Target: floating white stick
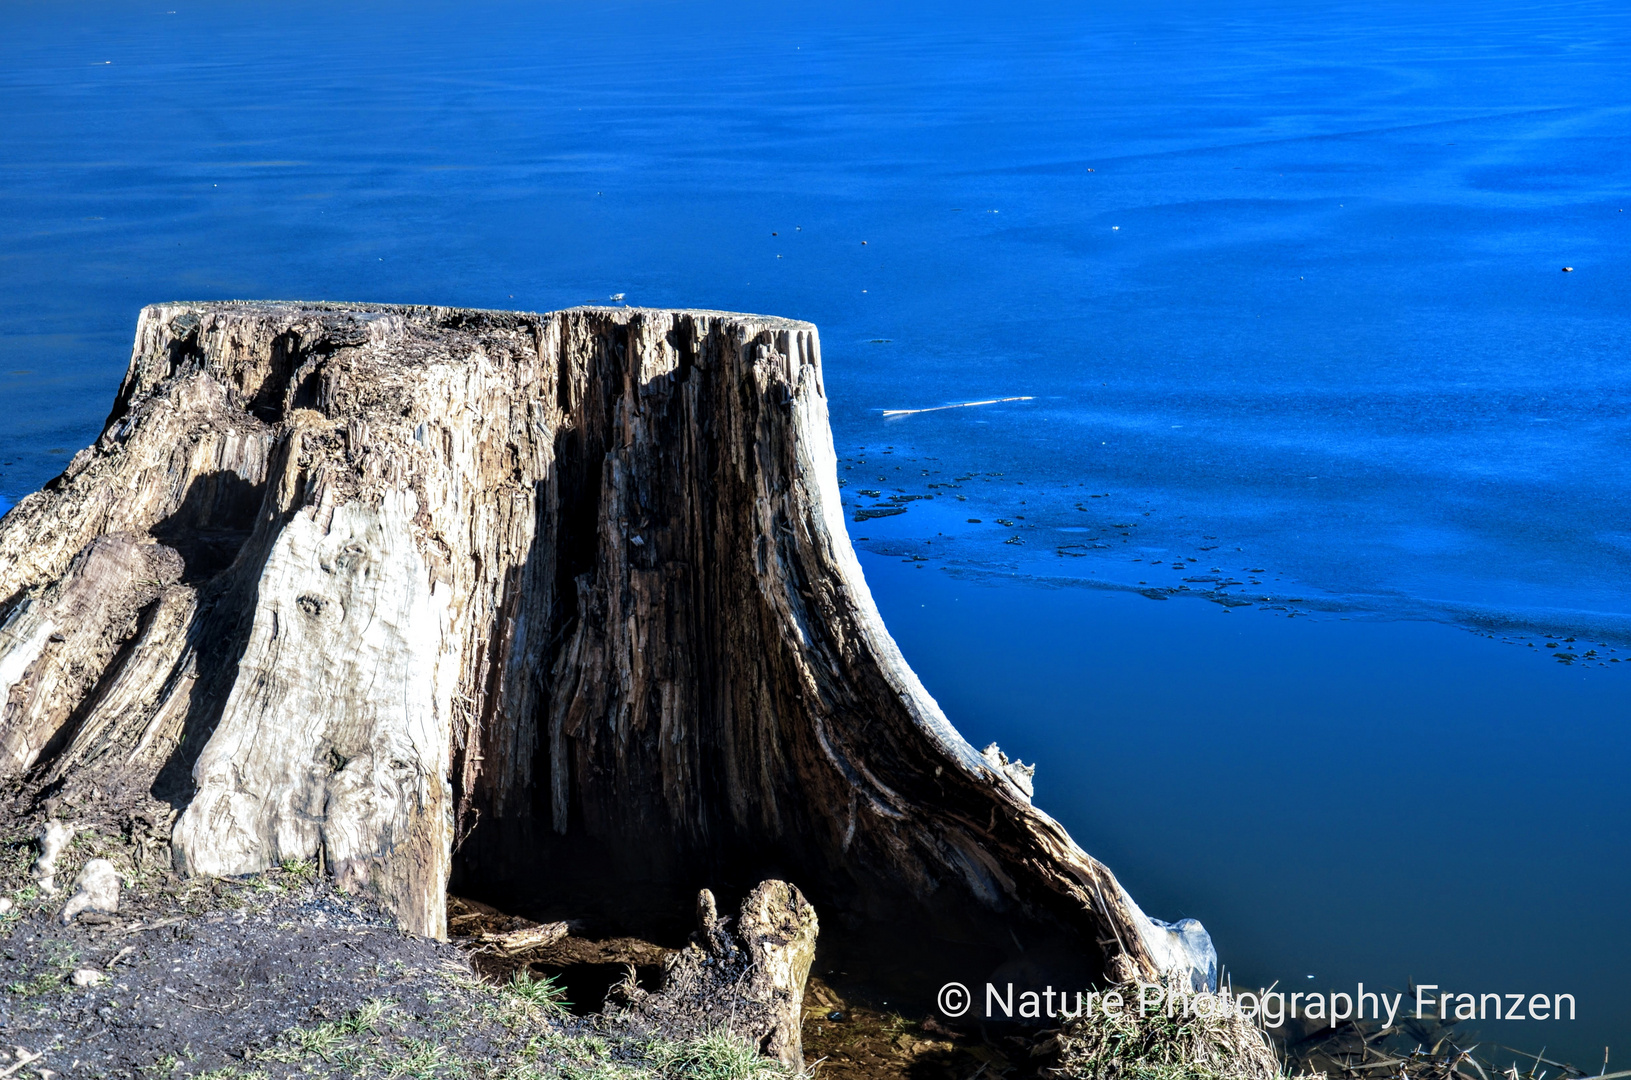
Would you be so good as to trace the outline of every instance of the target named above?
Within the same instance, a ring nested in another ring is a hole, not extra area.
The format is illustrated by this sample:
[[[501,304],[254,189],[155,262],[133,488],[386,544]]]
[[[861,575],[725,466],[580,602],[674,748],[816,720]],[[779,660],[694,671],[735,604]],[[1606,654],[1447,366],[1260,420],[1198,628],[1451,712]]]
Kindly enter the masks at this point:
[[[993,399],[918,409],[883,410],[882,415],[886,417],[899,416],[1000,403],[1014,401],[1033,400],[1033,396],[1018,396]]]

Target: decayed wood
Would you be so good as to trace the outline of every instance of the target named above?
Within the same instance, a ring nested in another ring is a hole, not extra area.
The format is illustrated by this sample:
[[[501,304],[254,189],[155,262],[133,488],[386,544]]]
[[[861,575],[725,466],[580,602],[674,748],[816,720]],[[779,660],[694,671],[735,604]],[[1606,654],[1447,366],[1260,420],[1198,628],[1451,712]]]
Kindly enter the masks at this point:
[[[713,893],[702,889],[697,902],[698,928],[689,946],[666,957],[661,990],[652,994],[625,983],[617,1010],[625,1019],[635,1019],[672,1035],[699,1033],[725,1028],[752,1041],[762,1052],[798,1069],[803,1068],[801,1029],[805,985],[815,953],[818,929],[817,914],[798,889],[782,881],[770,880],[760,883],[744,900],[735,919],[719,917]]]
[[[756,882],[772,870],[796,883],[840,937],[879,922],[1005,956],[1049,942],[1115,978],[1149,977],[1202,964],[1205,934],[1159,926],[1030,799],[1028,772],[963,740],[905,663],[877,613],[844,528],[815,327],[789,320],[709,312],[585,309],[546,314],[312,304],[221,303],[156,305],[142,312],[132,362],[102,437],[0,523],[0,778],[73,818],[141,805],[148,820],[170,820],[175,862],[190,873],[232,875],[313,856],[344,886],[374,889],[410,931],[444,934],[448,880],[516,909],[669,900],[716,881]]]
[[[483,945],[510,957],[538,952],[554,945],[570,933],[570,925],[565,922],[555,922],[512,931],[482,934],[480,940]]]
[[[541,924],[504,913],[495,908],[467,898],[449,895],[449,935],[473,940],[479,952],[519,964],[564,967],[585,964],[620,964],[640,966],[661,966],[675,950],[634,937],[588,938],[576,933],[582,929],[567,920]]]
[[[585,964],[617,964],[637,966],[660,966],[666,963],[675,950],[634,937],[615,937],[597,940],[567,935],[546,946],[534,949],[523,955],[528,963],[565,968]]]

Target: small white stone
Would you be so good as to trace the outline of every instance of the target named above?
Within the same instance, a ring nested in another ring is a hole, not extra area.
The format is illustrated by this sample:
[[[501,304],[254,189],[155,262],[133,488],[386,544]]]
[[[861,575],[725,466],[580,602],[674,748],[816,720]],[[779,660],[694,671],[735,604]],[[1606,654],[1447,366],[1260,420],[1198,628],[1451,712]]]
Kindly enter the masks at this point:
[[[73,837],[74,826],[50,819],[43,828],[38,838],[40,853],[30,872],[46,895],[55,895],[57,888],[54,879],[57,857]]]
[[[105,859],[92,859],[87,862],[76,880],[76,893],[64,908],[62,919],[64,924],[71,922],[76,915],[87,910],[108,913],[117,913],[121,878],[112,863]]]
[[[0,916],[9,913],[15,906],[14,901],[8,897],[0,897]]]
[[[84,988],[96,986],[103,982],[106,977],[102,972],[93,968],[86,967],[75,970],[72,974],[71,981],[77,987]]]

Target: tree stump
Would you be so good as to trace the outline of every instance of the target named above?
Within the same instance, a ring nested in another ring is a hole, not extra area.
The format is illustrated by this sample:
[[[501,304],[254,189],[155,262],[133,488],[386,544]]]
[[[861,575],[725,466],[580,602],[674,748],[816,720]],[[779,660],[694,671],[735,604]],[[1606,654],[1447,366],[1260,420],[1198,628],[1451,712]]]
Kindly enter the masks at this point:
[[[882,623],[845,532],[815,327],[791,320],[703,311],[587,308],[544,314],[312,303],[218,303],[153,305],[141,313],[131,364],[100,439],[0,521],[0,770],[20,804],[88,823],[133,814],[170,823],[174,864],[189,874],[237,875],[312,857],[342,886],[373,891],[409,932],[443,936],[447,887],[518,910],[598,911],[636,933],[679,918],[703,886],[742,896],[767,877],[792,882],[822,915],[826,948],[922,945],[923,972],[982,976],[987,966],[1043,953],[1068,957],[1093,977],[1128,980],[1205,967],[1205,934],[1158,925],[1029,798],[1029,774],[970,747],[923,688]]]
[[[697,905],[698,928],[688,946],[665,959],[662,992],[650,994],[629,981],[612,1010],[619,1019],[676,1037],[700,1035],[722,1028],[748,1039],[764,1054],[800,1070],[803,1066],[801,1028],[805,985],[816,950],[818,923],[815,911],[795,887],[780,881],[764,881],[745,898],[735,919],[721,918],[712,892],[702,890]]]

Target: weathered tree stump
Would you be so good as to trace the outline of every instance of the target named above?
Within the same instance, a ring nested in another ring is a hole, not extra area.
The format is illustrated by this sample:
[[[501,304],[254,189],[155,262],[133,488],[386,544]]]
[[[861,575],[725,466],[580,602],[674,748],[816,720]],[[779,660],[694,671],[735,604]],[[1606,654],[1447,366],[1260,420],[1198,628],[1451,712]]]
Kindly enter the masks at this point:
[[[1107,871],[1029,801],[1029,776],[968,746],[920,684],[881,622],[845,532],[815,327],[798,321],[711,312],[581,308],[549,315],[327,304],[208,303],[144,309],[129,370],[101,438],[0,522],[0,771],[19,799],[75,820],[172,813],[174,863],[190,874],[235,875],[314,856],[341,885],[373,890],[411,932],[443,935],[447,887],[533,914],[596,912],[636,933],[685,909],[702,886],[746,891],[770,875],[793,882],[821,913],[834,949],[883,925],[902,948],[915,939],[946,971],[1048,951],[1118,980],[1204,966],[1205,939],[1148,920]]]

